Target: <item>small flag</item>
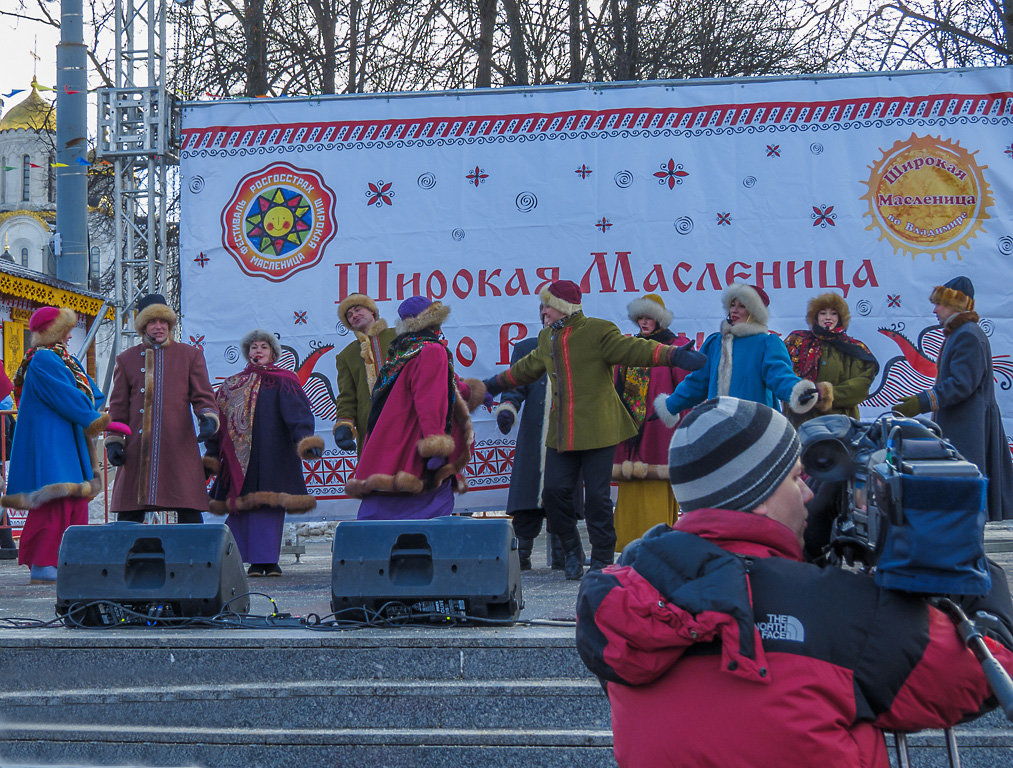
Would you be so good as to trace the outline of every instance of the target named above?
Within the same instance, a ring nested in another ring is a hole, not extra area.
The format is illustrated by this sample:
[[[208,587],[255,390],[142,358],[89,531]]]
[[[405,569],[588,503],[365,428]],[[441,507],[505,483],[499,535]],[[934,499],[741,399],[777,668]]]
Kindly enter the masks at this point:
[[[68,164],[63,163],[59,162],[54,162],[49,164],[52,167],[69,167]]]
[[[74,90],[69,87],[69,85],[65,85],[64,90],[65,94],[77,94],[82,92],[78,90]]]
[[[30,162],[29,164],[31,168],[42,168],[43,166],[35,164]]]
[[[13,89],[8,93],[2,94],[5,98],[9,98],[19,93],[24,92],[25,89]]]
[[[36,84],[36,89],[40,91],[52,91],[57,90],[53,87],[51,87],[40,84]]]
[[[5,172],[9,171],[16,170],[16,168],[11,166],[2,166],[2,170]]]
[[[81,165],[87,166],[91,166],[92,164],[85,159],[83,158],[76,158],[76,162]]]
[[[110,166],[114,165],[109,161],[104,159],[99,161],[99,164],[105,166]]]

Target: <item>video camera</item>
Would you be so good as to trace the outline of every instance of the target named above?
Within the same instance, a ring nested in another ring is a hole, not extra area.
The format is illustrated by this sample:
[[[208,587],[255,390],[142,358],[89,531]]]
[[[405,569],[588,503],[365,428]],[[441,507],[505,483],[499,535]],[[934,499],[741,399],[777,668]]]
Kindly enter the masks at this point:
[[[931,421],[884,415],[871,422],[860,422],[843,415],[828,415],[804,422],[798,430],[802,446],[801,460],[807,473],[817,480],[835,485],[833,517],[823,555],[830,564],[858,564],[873,574],[877,584],[887,588],[931,595],[986,595],[991,585],[984,553],[984,533],[987,481],[973,463],[966,461],[942,435],[940,428]]]

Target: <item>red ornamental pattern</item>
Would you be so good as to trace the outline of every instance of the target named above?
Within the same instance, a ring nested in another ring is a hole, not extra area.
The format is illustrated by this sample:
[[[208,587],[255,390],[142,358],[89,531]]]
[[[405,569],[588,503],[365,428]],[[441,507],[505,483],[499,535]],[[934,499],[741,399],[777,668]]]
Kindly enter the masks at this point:
[[[394,193],[391,189],[393,183],[380,180],[376,183],[368,182],[368,191],[365,193],[367,198],[367,206],[374,206],[381,207],[384,205],[392,206],[392,200]]]
[[[476,166],[473,171],[471,171],[465,176],[469,181],[473,183],[476,188],[487,179],[489,175],[486,173],[480,167]]]
[[[673,158],[670,158],[667,163],[664,163],[660,166],[661,170],[654,173],[653,175],[658,178],[660,184],[667,184],[669,189],[674,189],[676,184],[682,184],[683,179],[690,174],[684,170],[682,164],[676,164]]]
[[[826,205],[822,207],[813,205],[811,217],[813,220],[813,227],[820,227],[824,228],[828,225],[835,226],[834,220],[838,216],[834,212],[834,205]]]

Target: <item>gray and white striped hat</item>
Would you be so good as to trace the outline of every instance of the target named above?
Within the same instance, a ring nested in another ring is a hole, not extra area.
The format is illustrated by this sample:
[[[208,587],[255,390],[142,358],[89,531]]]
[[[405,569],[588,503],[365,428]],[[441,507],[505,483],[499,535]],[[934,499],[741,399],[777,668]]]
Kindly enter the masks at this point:
[[[763,404],[727,396],[707,400],[692,410],[674,432],[669,449],[669,472],[674,494],[683,511],[710,508],[750,511],[767,499],[790,472],[800,454],[800,442],[794,429],[784,416]]]

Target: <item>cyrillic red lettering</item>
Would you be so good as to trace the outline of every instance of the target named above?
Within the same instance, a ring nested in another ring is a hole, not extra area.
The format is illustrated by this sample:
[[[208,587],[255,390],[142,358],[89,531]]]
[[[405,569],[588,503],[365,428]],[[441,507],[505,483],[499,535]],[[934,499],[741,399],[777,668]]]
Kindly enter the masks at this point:
[[[763,270],[763,262],[757,262],[754,266],[754,272],[755,284],[762,289],[766,289],[764,278],[768,275],[771,279],[771,289],[780,289],[782,286],[781,269],[781,261],[773,261],[771,270],[767,272]]]
[[[459,363],[464,367],[470,367],[474,362],[477,356],[477,343],[470,337],[465,335],[458,343],[456,349],[456,356]]]
[[[725,281],[728,286],[736,282],[745,282],[749,280],[751,276],[748,272],[740,272],[735,269],[738,265],[748,270],[749,265],[738,261],[733,261],[727,268],[725,274]]]
[[[529,293],[525,275],[523,269],[518,268],[508,280],[505,286],[505,295],[512,296],[520,294],[525,296]]]
[[[645,278],[643,284],[644,290],[648,292],[669,291],[663,268],[661,264],[655,264]]]
[[[487,293],[497,297],[502,295],[501,289],[490,281],[492,278],[498,276],[501,272],[500,268],[490,271],[484,270],[479,270],[479,297],[485,297]]]
[[[401,273],[397,274],[396,283],[397,300],[401,301],[411,296],[419,295],[421,292],[421,274],[418,272],[411,274],[410,280],[407,274]],[[411,291],[406,292],[405,287],[410,284]]]
[[[672,277],[673,284],[679,291],[685,293],[692,287],[692,282],[686,282],[682,279],[681,272],[690,270],[692,265],[685,262],[681,262],[673,268]]]
[[[390,297],[387,292],[388,290],[388,266],[393,262],[389,261],[377,262],[379,270],[377,294],[374,301],[381,302],[390,301]]]
[[[812,261],[805,261],[800,269],[795,268],[796,261],[791,260],[787,262],[786,271],[788,278],[788,288],[794,288],[797,286],[796,277],[800,272],[804,273],[804,288],[813,288],[812,269]]]
[[[701,275],[696,285],[696,290],[705,290],[704,283],[705,278],[710,277],[711,283],[714,290],[722,291],[722,285],[720,284],[714,263],[708,262],[705,266],[704,271]]]
[[[827,273],[827,268],[828,262],[824,261],[819,261],[819,275],[820,287],[827,288],[840,288],[844,297],[847,297],[850,287],[843,279],[843,260],[838,260],[834,262],[835,266],[835,275],[836,283],[832,283],[828,280]]]
[[[454,276],[452,284],[452,288],[456,296],[461,299],[465,299],[470,293],[474,286],[474,279],[468,270],[461,268]],[[459,279],[463,276],[467,287],[463,291],[459,286]]]
[[[526,325],[522,323],[512,322],[501,325],[499,333],[499,341],[500,355],[497,365],[508,365],[510,361],[511,349],[516,342],[526,338],[528,331]],[[512,332],[512,329],[516,329],[516,333]]]
[[[593,252],[594,259],[591,265],[584,274],[580,282],[580,287],[583,292],[591,292],[590,280],[592,271],[597,270],[599,282],[601,287],[600,293],[612,293],[616,292],[615,284],[617,275],[622,271],[624,286],[624,292],[636,292],[636,287],[633,278],[629,258],[630,252],[617,252],[615,265],[610,276],[605,261],[605,252]]]
[[[861,288],[866,286],[877,287],[879,286],[878,280],[875,274],[873,264],[869,259],[864,259],[853,275],[852,282],[855,287]]]
[[[446,295],[447,289],[447,282],[441,270],[434,270],[427,279],[426,288],[427,297],[431,299],[441,299]],[[438,287],[438,292],[433,288],[434,278]]]
[[[544,281],[539,283],[534,291],[535,295],[540,294],[541,290],[551,283],[559,280],[559,267],[540,267],[536,269],[536,276]]]

